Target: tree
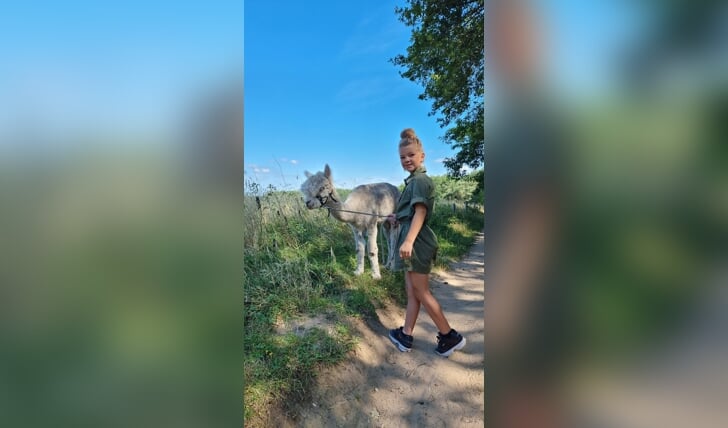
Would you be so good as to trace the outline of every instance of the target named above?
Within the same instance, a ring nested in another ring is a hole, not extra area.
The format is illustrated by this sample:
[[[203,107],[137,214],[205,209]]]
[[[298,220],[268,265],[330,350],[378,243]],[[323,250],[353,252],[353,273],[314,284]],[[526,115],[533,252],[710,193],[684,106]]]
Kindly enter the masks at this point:
[[[446,159],[444,163],[451,176],[460,177],[463,173],[462,168],[467,165],[476,170],[483,162],[484,141],[484,1],[460,0],[408,0],[407,6],[394,8],[401,22],[412,28],[411,43],[405,55],[400,54],[390,60],[394,65],[404,68],[400,75],[422,86],[424,90],[419,99],[432,101],[431,116],[439,113],[438,123],[442,128],[449,127],[442,139],[457,151],[454,157]]]
[[[433,176],[432,179],[436,189],[437,199],[446,201],[463,203],[468,202],[483,203],[483,193],[482,189],[483,169],[464,175],[456,179],[448,176]]]

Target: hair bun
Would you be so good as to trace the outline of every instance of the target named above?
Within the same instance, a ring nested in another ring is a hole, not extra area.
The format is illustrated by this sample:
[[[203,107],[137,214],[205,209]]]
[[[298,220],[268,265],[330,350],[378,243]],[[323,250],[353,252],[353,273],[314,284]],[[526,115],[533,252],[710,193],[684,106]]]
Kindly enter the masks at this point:
[[[400,137],[402,139],[415,139],[416,135],[414,129],[410,128],[406,128],[408,129],[405,129],[401,132]]]

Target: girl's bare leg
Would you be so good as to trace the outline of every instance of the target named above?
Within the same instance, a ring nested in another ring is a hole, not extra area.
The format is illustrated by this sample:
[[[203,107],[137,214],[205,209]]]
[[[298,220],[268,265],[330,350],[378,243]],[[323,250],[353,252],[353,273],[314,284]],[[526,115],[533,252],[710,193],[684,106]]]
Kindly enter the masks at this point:
[[[405,281],[407,297],[407,305],[403,330],[404,333],[411,336],[420,310],[420,301],[417,297],[413,288],[409,272],[405,272]]]
[[[450,332],[451,328],[441,309],[440,305],[431,293],[429,289],[429,275],[413,272],[405,272],[405,276],[409,281],[412,291],[418,302],[418,308],[421,303],[438,329],[440,333],[446,334]],[[408,291],[408,314],[409,312],[409,304],[410,300]],[[407,325],[405,322],[405,329]]]

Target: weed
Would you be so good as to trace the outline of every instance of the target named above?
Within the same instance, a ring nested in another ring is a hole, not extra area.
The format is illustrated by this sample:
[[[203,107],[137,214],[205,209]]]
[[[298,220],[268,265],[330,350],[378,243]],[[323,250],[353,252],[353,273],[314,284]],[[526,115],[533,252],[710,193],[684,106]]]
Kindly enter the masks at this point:
[[[306,209],[298,192],[280,192],[273,189],[263,193],[256,183],[246,183],[243,211],[244,330],[243,339],[244,361],[244,415],[247,426],[266,426],[269,409],[303,398],[311,386],[320,367],[338,363],[355,345],[355,339],[347,318],[375,316],[375,309],[392,300],[400,304],[406,302],[402,273],[383,270],[381,280],[375,281],[367,273],[358,277],[354,276],[355,252],[350,227],[329,217],[325,211]],[[476,234],[483,227],[483,213],[474,209],[453,211],[450,204],[436,205],[430,225],[438,236],[441,247],[438,266],[442,267],[468,250]],[[281,331],[277,327],[281,322],[312,316],[326,314],[326,326],[307,329],[303,335],[293,331]],[[379,247],[387,248],[383,241]]]

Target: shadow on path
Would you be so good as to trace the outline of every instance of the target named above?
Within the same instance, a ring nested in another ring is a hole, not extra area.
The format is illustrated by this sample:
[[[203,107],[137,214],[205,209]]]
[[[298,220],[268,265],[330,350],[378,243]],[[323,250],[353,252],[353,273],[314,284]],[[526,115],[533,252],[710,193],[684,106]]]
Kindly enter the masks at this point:
[[[293,418],[283,417],[276,422],[276,426],[331,427],[392,427],[415,426],[440,427],[482,427],[484,407],[484,239],[481,233],[470,252],[460,261],[453,264],[450,270],[432,276],[431,289],[441,305],[450,324],[467,338],[467,345],[449,358],[443,358],[434,353],[437,329],[424,311],[420,314],[414,334],[415,340],[412,352],[401,354],[387,338],[389,329],[402,325],[405,308],[390,306],[377,310],[377,316],[366,321],[352,320],[361,338],[359,345],[345,363],[322,371],[308,401],[291,406]]]

